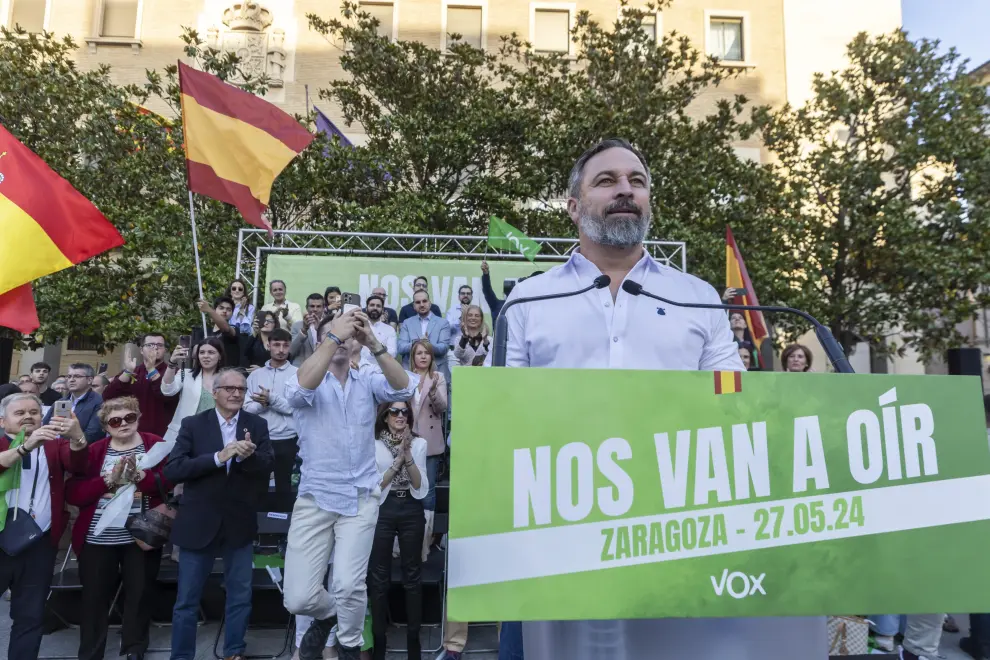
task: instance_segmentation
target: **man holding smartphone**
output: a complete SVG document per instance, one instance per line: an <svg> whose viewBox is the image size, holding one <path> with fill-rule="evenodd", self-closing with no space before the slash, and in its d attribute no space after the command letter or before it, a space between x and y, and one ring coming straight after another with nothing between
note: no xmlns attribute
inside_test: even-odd
<svg viewBox="0 0 990 660"><path fill-rule="evenodd" d="M178 401L178 397L165 397L161 392L161 381L169 364L164 359L168 344L162 334L150 333L142 336L138 342L141 360L140 365L136 356L125 357L123 370L105 388L102 395L104 401L125 396L133 396L139 401L141 413L137 431L163 436L174 414Z"/></svg>
<svg viewBox="0 0 990 660"><path fill-rule="evenodd" d="M96 442L105 436L97 414L103 403L102 397L91 389L95 371L91 365L83 363L75 363L70 365L66 379L68 391L64 397L55 403L44 418L43 423L48 425L54 417L68 418L75 414L88 442Z"/></svg>

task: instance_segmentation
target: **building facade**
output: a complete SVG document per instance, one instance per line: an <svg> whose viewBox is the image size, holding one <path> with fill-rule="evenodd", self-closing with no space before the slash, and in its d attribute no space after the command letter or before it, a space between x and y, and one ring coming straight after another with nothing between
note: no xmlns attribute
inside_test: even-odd
<svg viewBox="0 0 990 660"><path fill-rule="evenodd" d="M340 18L340 2L333 0L0 0L0 25L71 36L80 45L76 60L85 69L108 63L116 82L143 84L147 68L160 70L185 58L179 37L184 26L193 27L210 46L237 53L251 74L264 74L272 81L267 99L291 113L305 113L308 99L316 101L319 88L346 75L339 65L340 44L332 44L308 28L307 14L313 13L327 19ZM882 33L901 26L900 0L830 0L675 0L669 8L652 16L645 27L655 39L673 31L687 36L698 49L721 58L724 66L742 70L742 75L705 94L691 110L699 116L706 115L718 100L744 93L754 104L800 104L810 96L812 74L842 68L846 44L859 32ZM579 11L586 10L601 23L614 23L621 11L619 0L361 0L360 6L380 20L380 33L393 39L416 40L437 48L446 48L448 33L458 33L469 43L492 50L498 48L500 36L514 32L530 41L537 50L574 52L568 34ZM67 341L59 351L56 346L15 357L14 371L44 355L60 373L69 361L110 362L110 372L117 372L122 350L108 357L71 349ZM356 145L364 140L360 127L345 127L338 109L321 100L318 105ZM761 161L766 158L756 138L736 145L740 157ZM646 0L632 0L631 6L646 8ZM169 115L169 108L151 106L154 111Z"/></svg>

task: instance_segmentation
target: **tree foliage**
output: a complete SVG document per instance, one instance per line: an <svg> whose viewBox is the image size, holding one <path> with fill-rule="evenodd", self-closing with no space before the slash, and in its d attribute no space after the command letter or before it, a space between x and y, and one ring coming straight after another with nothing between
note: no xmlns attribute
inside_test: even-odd
<svg viewBox="0 0 990 660"><path fill-rule="evenodd" d="M826 322L847 347L862 338L886 353L909 346L929 355L964 342L957 328L988 303L986 286L990 283L990 218L987 204L990 193L990 106L986 89L967 75L954 50L940 55L937 42L910 42L903 32L872 38L860 34L847 48L850 65L842 72L814 78L814 96L802 109L758 110L755 119L777 161L774 168L796 201L799 216L784 224L778 235L791 252L800 256L801 267L777 274L791 288L784 301L807 310ZM891 340L896 332L902 333L896 347Z"/></svg>

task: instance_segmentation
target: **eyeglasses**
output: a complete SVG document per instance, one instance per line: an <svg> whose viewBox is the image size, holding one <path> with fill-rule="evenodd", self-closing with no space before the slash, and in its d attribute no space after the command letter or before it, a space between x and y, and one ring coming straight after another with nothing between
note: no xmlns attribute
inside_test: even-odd
<svg viewBox="0 0 990 660"><path fill-rule="evenodd" d="M70 380L90 378L89 376L82 374L70 374L65 377L65 380Z"/></svg>
<svg viewBox="0 0 990 660"><path fill-rule="evenodd" d="M164 348L166 344L162 343L158 342L158 343L149 342L144 344L143 347L160 348Z"/></svg>
<svg viewBox="0 0 990 660"><path fill-rule="evenodd" d="M387 412L392 416L401 416L408 417L410 412L408 408L400 408L390 407Z"/></svg>
<svg viewBox="0 0 990 660"><path fill-rule="evenodd" d="M229 395L233 395L238 394L244 395L248 389L246 387L238 386L219 386L215 389L222 390Z"/></svg>
<svg viewBox="0 0 990 660"><path fill-rule="evenodd" d="M123 424L132 424L136 422L139 416L137 413L131 412L122 417L112 417L107 420L107 426L114 429L118 428Z"/></svg>

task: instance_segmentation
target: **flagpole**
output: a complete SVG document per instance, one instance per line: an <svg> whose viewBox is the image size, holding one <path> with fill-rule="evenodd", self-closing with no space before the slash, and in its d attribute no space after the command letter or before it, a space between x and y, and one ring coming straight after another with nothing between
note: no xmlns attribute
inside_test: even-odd
<svg viewBox="0 0 990 660"><path fill-rule="evenodd" d="M193 199L193 194L191 190L188 191L189 199L189 210L190 214L195 261L200 301L204 299L204 295L201 271L198 247L197 235ZM201 316L204 334L204 339L209 335L206 322L205 313L201 311Z"/></svg>

